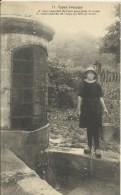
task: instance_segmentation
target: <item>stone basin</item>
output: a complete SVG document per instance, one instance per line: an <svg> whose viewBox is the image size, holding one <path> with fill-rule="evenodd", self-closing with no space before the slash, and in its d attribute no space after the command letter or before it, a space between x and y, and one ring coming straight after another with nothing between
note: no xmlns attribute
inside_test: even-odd
<svg viewBox="0 0 121 195"><path fill-rule="evenodd" d="M45 173L44 177L45 177L49 184L51 185L59 191L64 195L105 195L103 194L110 195L118 195L120 191L120 170L119 155L115 153L111 152L102 152L102 158L98 159L94 156L89 155L85 155L83 149L67 148L61 148L56 147L45 151L47 152L44 154L44 158L47 163L48 161L48 163L43 169ZM40 169L41 165L38 165L36 172L42 177Z"/></svg>

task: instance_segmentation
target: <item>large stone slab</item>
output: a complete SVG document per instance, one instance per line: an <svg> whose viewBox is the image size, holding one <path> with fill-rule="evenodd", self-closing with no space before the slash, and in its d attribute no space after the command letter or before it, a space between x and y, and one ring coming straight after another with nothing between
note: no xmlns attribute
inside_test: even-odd
<svg viewBox="0 0 121 195"><path fill-rule="evenodd" d="M55 190L44 180L40 179L40 177L22 161L18 158L16 156L14 153L7 149L2 149L1 152L1 161L1 195L61 195L61 193L60 193Z"/></svg>

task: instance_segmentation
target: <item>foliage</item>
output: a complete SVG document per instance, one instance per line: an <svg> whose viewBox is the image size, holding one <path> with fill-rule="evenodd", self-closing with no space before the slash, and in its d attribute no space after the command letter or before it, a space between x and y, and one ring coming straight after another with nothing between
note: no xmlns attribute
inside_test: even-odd
<svg viewBox="0 0 121 195"><path fill-rule="evenodd" d="M102 40L103 43L100 49L100 53L110 53L115 54L115 62L118 63L120 62L120 6L118 5L115 9L115 21L112 25L107 28L107 33Z"/></svg>
<svg viewBox="0 0 121 195"><path fill-rule="evenodd" d="M49 79L48 86L48 93L49 99L48 101L49 105L52 105L56 107L58 106L60 108L65 107L69 107L73 108L75 104L77 96L76 98L76 96L78 87L80 80L80 75L76 73L71 72L68 70L67 69L65 63L56 58L54 59L49 59L48 62L49 69L48 78Z"/></svg>
<svg viewBox="0 0 121 195"><path fill-rule="evenodd" d="M109 113L107 117L104 113L103 118L103 122L110 123L114 125L115 127L119 127L120 125L120 102L119 100L115 100L111 99L111 92L110 95L110 97L109 96L107 95L104 97L105 103Z"/></svg>

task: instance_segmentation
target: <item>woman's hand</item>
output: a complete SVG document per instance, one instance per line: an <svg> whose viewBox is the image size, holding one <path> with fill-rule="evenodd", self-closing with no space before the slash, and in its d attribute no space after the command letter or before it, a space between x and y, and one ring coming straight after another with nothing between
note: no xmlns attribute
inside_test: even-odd
<svg viewBox="0 0 121 195"><path fill-rule="evenodd" d="M104 114L105 112L108 116L108 111L104 102L104 101L103 97L100 97L100 101L103 108L104 110Z"/></svg>
<svg viewBox="0 0 121 195"><path fill-rule="evenodd" d="M104 113L108 115L108 110L106 109L104 109Z"/></svg>
<svg viewBox="0 0 121 195"><path fill-rule="evenodd" d="M82 99L79 95L78 97L77 110L77 114L79 118L81 113L80 107L81 109Z"/></svg>

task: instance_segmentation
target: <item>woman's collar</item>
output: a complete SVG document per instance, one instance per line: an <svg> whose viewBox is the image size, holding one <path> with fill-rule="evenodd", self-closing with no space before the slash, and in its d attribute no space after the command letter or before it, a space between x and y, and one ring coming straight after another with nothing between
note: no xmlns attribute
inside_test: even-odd
<svg viewBox="0 0 121 195"><path fill-rule="evenodd" d="M84 80L88 83L93 83L97 80L94 80L90 81L86 79Z"/></svg>

